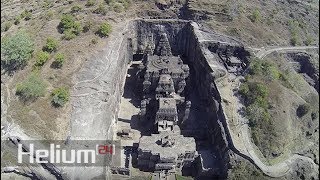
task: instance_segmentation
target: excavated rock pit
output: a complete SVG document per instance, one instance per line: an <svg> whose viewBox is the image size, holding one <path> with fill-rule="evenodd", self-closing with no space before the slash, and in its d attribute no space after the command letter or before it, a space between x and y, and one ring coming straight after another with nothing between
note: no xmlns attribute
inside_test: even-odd
<svg viewBox="0 0 320 180"><path fill-rule="evenodd" d="M225 67L217 53L217 49L224 50L228 47L232 47L232 55L247 63L248 52L244 49L242 44L232 38L209 31L200 27L195 23L190 21L176 20L164 19L166 20L139 20L132 22L132 28L130 39L130 47L132 47L133 59L129 66L128 72L121 101L118 123L118 129L125 125L125 122L131 122L131 128L136 129L131 121L138 121L139 103L139 98L133 93L135 84L134 76L137 71L137 61L141 60L143 53L147 47L154 49L160 37L160 33L166 33L174 56L180 56L190 69L190 81L187 98L192 102L190 116L181 132L185 136L194 137L197 145L197 150L202 157L202 163L208 171L199 170L192 175L200 179L209 178L226 178L227 172L232 152L229 147L231 142L226 123L221 107L221 98L214 81L227 75Z"/></svg>

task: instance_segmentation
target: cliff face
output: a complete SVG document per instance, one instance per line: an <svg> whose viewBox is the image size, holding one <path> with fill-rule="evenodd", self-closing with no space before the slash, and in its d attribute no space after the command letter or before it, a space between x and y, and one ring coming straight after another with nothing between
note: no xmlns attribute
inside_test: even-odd
<svg viewBox="0 0 320 180"><path fill-rule="evenodd" d="M92 59L85 64L74 78L74 88L72 100L73 109L72 114L70 135L72 139L112 139L112 127L116 121L117 118L119 102L123 92L123 87L125 75L127 70L126 66L132 56L129 45L130 41L126 33L126 27L125 27L123 31L119 30L115 35L110 37L107 47L103 50L92 57Z"/></svg>

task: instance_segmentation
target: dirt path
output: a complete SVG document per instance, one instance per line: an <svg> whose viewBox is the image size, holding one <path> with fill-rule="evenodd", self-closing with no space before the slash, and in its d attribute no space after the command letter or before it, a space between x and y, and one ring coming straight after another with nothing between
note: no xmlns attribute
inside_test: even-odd
<svg viewBox="0 0 320 180"><path fill-rule="evenodd" d="M268 55L274 52L287 52L298 51L310 49L317 49L320 47L316 46L295 46L293 47L283 47L267 48L251 48L255 50L260 50L254 55L257 57L261 59L262 59Z"/></svg>

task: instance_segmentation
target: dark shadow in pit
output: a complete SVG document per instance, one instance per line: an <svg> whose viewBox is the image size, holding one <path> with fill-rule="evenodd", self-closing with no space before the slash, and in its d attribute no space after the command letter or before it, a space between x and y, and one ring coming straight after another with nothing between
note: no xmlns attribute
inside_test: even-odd
<svg viewBox="0 0 320 180"><path fill-rule="evenodd" d="M144 136L150 136L152 132L153 127L153 123L151 121L145 122L141 122L139 116L140 115L134 115L131 117L130 126L131 128L136 130L140 131L141 135Z"/></svg>
<svg viewBox="0 0 320 180"><path fill-rule="evenodd" d="M133 104L135 107L139 108L140 106L140 99L139 95L137 91L139 88L137 81L138 64L132 64L129 68L127 72L124 88L123 98L130 99L130 101L129 102Z"/></svg>
<svg viewBox="0 0 320 180"><path fill-rule="evenodd" d="M212 121L217 121L217 116L212 104L209 99L209 97L203 97L203 92L200 88L206 88L204 87L199 87L197 82L202 80L197 78L199 76L203 77L202 73L206 73L198 70L196 73L195 65L187 61L188 58L182 57L183 61L188 64L190 69L189 84L186 90L186 99L191 101L191 105L189 117L181 128L181 134L185 136L192 137L195 139L196 145L196 149L200 155L201 155L204 167L207 168L220 169L222 162L217 144L213 144L210 136L207 130L209 126L213 125ZM216 135L219 136L219 134Z"/></svg>

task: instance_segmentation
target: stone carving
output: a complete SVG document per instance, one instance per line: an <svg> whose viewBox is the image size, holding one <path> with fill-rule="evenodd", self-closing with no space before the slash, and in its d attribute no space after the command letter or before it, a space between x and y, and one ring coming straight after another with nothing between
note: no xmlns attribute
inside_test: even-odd
<svg viewBox="0 0 320 180"><path fill-rule="evenodd" d="M180 135L180 127L178 126L179 116L184 123L188 119L191 105L191 101L185 101L185 88L188 84L189 70L188 65L184 64L180 57L172 55L170 44L166 34L162 33L152 55L146 53L144 59L139 67L139 77L143 77L142 84L143 84L142 93L143 100L141 102L140 120L154 123L154 133L150 136L141 136L139 144L137 162L141 169L153 171L162 171L175 170L175 168L183 168L185 164L190 166L196 157L196 146L193 138ZM151 52L147 48L145 52ZM183 158L178 159L179 154ZM187 155L191 153L193 156Z"/></svg>

